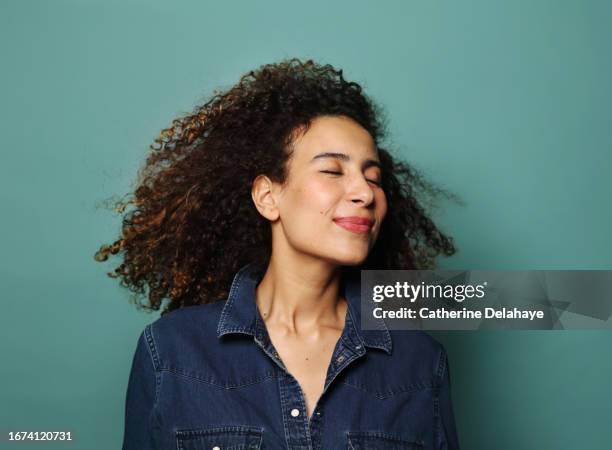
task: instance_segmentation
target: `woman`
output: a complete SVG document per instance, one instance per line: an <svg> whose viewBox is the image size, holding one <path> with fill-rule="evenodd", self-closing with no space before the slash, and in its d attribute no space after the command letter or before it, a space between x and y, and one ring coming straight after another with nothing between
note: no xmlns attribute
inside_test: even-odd
<svg viewBox="0 0 612 450"><path fill-rule="evenodd" d="M263 66L242 77L239 83L163 130L143 168L133 200L118 204L121 212L130 204L135 207L124 215L121 239L100 249L97 260L120 252L124 260L111 274L142 298L141 307L162 311L162 317L146 327L138 340L127 391L123 449L359 449L458 448L449 389L449 375L444 348L425 333L417 331L389 331L381 319L376 330L360 330L359 275L362 269L430 268L437 253L454 254L453 241L439 231L415 197L416 191L439 193L405 163L397 162L380 145L385 134L379 111L357 83L345 81L341 70L295 59Z"/></svg>

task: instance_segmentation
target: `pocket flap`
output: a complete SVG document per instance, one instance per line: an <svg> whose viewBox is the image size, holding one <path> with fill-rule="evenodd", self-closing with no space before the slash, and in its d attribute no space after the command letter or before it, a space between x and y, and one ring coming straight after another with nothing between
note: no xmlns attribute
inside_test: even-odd
<svg viewBox="0 0 612 450"><path fill-rule="evenodd" d="M254 427L233 425L235 426L228 426L205 429L176 430L177 448L180 450L260 450L263 434L263 429Z"/></svg>
<svg viewBox="0 0 612 450"><path fill-rule="evenodd" d="M348 450L423 450L423 442L419 440L413 440L394 435L390 433L374 431L361 431L357 432L347 432Z"/></svg>

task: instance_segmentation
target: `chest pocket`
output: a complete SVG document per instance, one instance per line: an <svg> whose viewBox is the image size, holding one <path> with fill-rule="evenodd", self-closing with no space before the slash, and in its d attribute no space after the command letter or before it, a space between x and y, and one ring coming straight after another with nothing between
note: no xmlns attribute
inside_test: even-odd
<svg viewBox="0 0 612 450"><path fill-rule="evenodd" d="M422 441L404 439L388 433L382 432L348 432L348 450L422 450L424 446Z"/></svg>
<svg viewBox="0 0 612 450"><path fill-rule="evenodd" d="M177 450L260 450L262 447L263 429L259 428L243 426L227 426L214 428L194 430L176 430Z"/></svg>

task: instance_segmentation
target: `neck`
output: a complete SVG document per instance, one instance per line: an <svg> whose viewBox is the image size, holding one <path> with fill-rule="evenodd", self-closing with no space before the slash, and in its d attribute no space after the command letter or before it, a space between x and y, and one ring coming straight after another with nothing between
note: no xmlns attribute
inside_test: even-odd
<svg viewBox="0 0 612 450"><path fill-rule="evenodd" d="M267 325L283 329L286 333L296 335L311 335L324 327L338 328L344 320L347 305L345 300L340 294L341 267L322 260L287 259L281 260L273 255L266 271L256 290L257 305L261 315Z"/></svg>

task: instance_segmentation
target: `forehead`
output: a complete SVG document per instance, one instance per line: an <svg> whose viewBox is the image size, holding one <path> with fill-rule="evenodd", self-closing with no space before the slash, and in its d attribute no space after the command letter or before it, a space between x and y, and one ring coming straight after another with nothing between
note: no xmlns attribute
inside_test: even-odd
<svg viewBox="0 0 612 450"><path fill-rule="evenodd" d="M313 119L307 133L299 134L293 145L294 149L292 159L297 163L307 163L315 156L322 152L334 152L347 154L352 159L357 160L370 159L379 160L375 143L369 132L354 120L344 116L323 116Z"/></svg>

